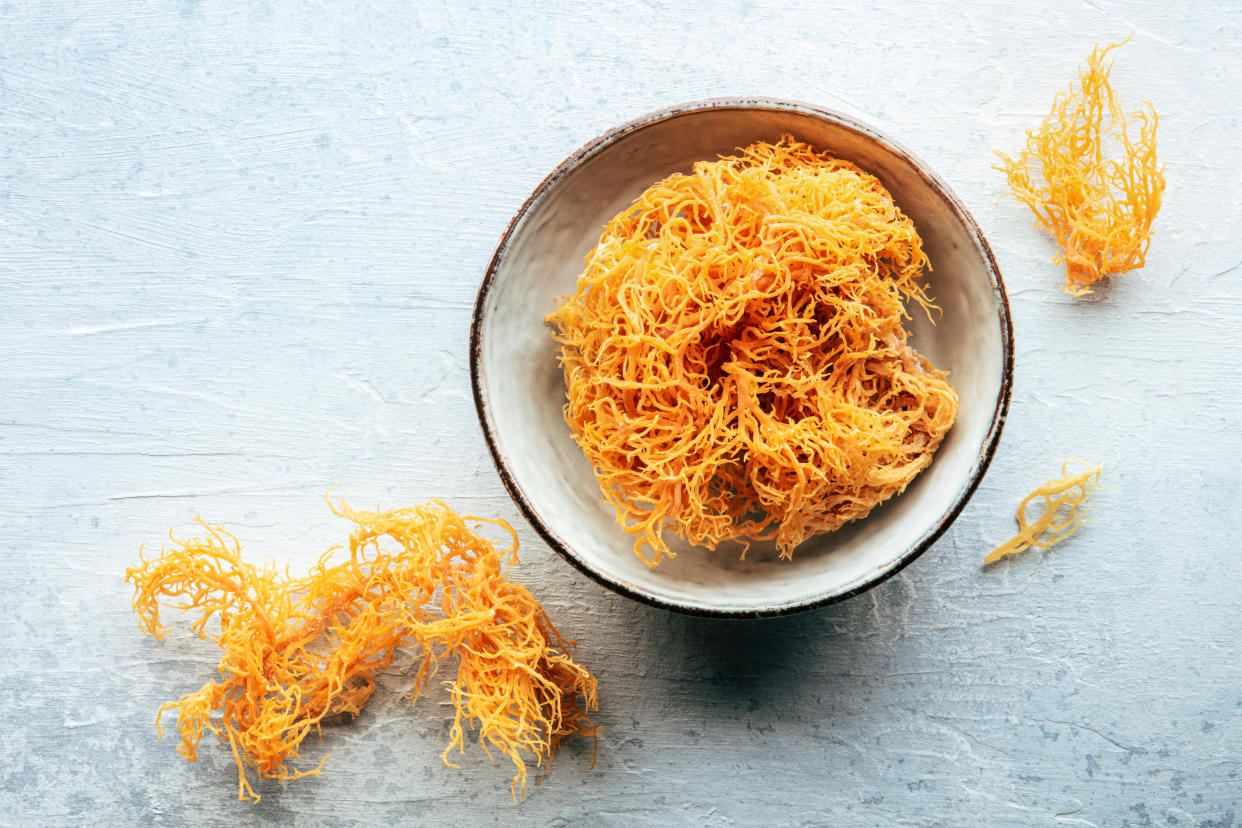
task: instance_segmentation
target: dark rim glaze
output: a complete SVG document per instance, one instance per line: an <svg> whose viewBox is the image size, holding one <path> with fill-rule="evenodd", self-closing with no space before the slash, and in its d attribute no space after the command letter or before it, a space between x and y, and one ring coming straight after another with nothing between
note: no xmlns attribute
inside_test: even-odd
<svg viewBox="0 0 1242 828"><path fill-rule="evenodd" d="M996 260L976 221L950 188L906 148L860 122L822 107L793 101L759 97L717 98L690 102L651 112L614 128L587 143L556 167L537 187L511 220L490 262L476 298L470 332L470 371L477 416L496 468L513 501L543 540L576 568L600 584L627 597L655 607L697 616L721 618L759 618L780 616L817 608L858 595L900 572L937 541L959 515L981 482L995 453L1008 412L1012 388L1014 353L1012 323L1007 295ZM1004 356L1001 390L978 462L947 513L892 564L847 589L805 601L750 609L725 609L678 603L650 595L623 581L613 579L587 565L547 526L511 473L493 432L485 380L480 364L483 306L512 239L533 207L575 167L620 139L660 122L705 111L734 109L794 112L822 119L880 144L910 165L952 210L968 230L985 259L995 298L998 302Z"/></svg>

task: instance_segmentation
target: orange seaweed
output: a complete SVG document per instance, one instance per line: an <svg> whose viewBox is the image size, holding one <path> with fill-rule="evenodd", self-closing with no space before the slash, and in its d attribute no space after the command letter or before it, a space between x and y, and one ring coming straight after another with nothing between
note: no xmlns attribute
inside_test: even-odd
<svg viewBox="0 0 1242 828"><path fill-rule="evenodd" d="M125 578L135 586L133 607L142 630L161 639L169 630L160 620L160 603L192 613L192 630L204 639L213 620L220 625L213 639L223 651L217 680L160 708L156 725L167 711L177 710L181 753L193 763L202 735L209 730L231 747L239 774L239 799L260 800L245 771L254 767L258 778L289 780L320 773L324 759L314 768L298 768L299 747L307 735L325 724L357 715L375 690L375 675L405 651L413 651L419 671L411 694L416 702L443 661L459 660L449 693L456 712L444 763L453 749L463 750L465 727L477 726L481 745L508 755L517 769L511 785L515 799L525 790L527 754L539 765L550 762L563 736L597 734L587 715L597 707L597 680L568 655L574 645L560 636L537 601L523 585L506 579L506 566L517 562L517 535L505 521L459 516L439 500L421 506L382 512L357 511L340 502L329 507L354 523L346 558L337 561L330 548L303 579L243 561L238 539L222 528L199 521L206 533L197 538L173 541L156 557L127 570ZM512 537L512 545L502 552L467 523L497 525Z"/></svg>
<svg viewBox="0 0 1242 828"><path fill-rule="evenodd" d="M734 155L695 164L690 174L675 174L653 185L606 226L571 294L550 317L568 392L564 415L625 531L635 535L634 551L652 567L671 552L661 533L670 529L691 543L713 548L723 541L774 540L784 558L805 538L863 517L877 504L902 490L927 464L956 417L957 397L943 373L909 347L904 299L933 308L919 280L928 264L918 232L875 176L787 136L778 143L756 143Z"/></svg>
<svg viewBox="0 0 1242 828"><path fill-rule="evenodd" d="M984 560L985 567L1008 556L1018 554L1032 547L1047 549L1072 535L1086 520L1091 507L1085 507L1086 502L1098 484L1101 466L1091 466L1072 457L1062 465L1062 478L1049 481L1034 490L1021 501L1017 510L1018 533L1012 538L994 549ZM1043 510L1035 520L1027 520L1027 507L1037 498L1043 498ZM1088 467L1083 471L1073 474L1068 471L1072 462Z"/></svg>
<svg viewBox="0 0 1242 828"><path fill-rule="evenodd" d="M1037 225L1053 235L1062 249L1054 263L1065 264L1066 282L1062 290L1074 296L1090 293L1090 287L1105 277L1143 267L1151 239L1152 224L1160 208L1166 181L1156 157L1156 134L1159 118L1153 106L1127 114L1109 80L1112 64L1105 64L1105 57L1128 40L1101 48L1098 44L1087 58L1087 66L1079 71L1079 86L1056 96L1052 109L1038 130L1026 130L1027 146L1013 157L997 152L1002 161L995 167L1006 175L1011 192L1034 213ZM1114 138L1121 158L1109 158L1108 136ZM1138 123L1137 135L1131 135L1130 123Z"/></svg>

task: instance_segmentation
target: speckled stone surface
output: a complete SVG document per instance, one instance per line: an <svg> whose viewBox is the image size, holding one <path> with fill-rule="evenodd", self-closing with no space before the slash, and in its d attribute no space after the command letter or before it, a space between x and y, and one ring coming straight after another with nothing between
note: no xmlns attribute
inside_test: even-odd
<svg viewBox="0 0 1242 828"><path fill-rule="evenodd" d="M1242 240L1238 136L1242 109L1242 13L1235 2L1055 2L1050 4L725 2L710 4L468 4L224 2L15 2L0 14L0 610L6 644L0 675L0 824L269 822L308 825L1233 825L1242 819L1242 572L1236 556L1242 445ZM584 141L626 119L679 101L722 95L765 95L813 101L875 124L931 164L971 209L995 248L1014 310L1018 370L1009 422L989 475L954 527L914 565L870 593L816 612L763 622L712 622L649 609L602 590L543 546L504 494L476 424L467 375L467 337L473 294L506 222L543 176ZM603 734L593 771L589 744L569 744L524 803L510 801L509 768L472 748L455 769L441 766L451 709L442 695L408 708L409 671L389 670L367 712L304 751L313 761L330 752L322 778L262 786L259 806L238 804L232 755L209 740L193 766L154 736L154 710L213 676L215 647L181 632L160 643L139 635L122 575L142 544L190 531L194 514L231 525L252 554L303 568L346 531L321 502L329 485L359 504L407 504L439 495L463 510L513 519L523 537L522 575L600 678ZM1155 102L1169 187L1147 266L1083 301L1063 295L1051 248L991 168L993 148L1016 149L1096 41L1135 36L1116 56L1115 82L1128 103ZM1015 502L1072 454L1107 464L1093 523L1061 548L981 570L986 550L1012 533Z"/></svg>

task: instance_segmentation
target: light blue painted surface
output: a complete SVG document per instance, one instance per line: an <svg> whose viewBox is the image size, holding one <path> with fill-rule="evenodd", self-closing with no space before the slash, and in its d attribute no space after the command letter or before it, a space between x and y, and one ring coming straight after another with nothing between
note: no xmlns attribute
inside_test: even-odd
<svg viewBox="0 0 1242 828"><path fill-rule="evenodd" d="M717 2L713 13L651 3L515 5L37 2L6 2L0 20L0 605L7 640L0 676L0 823L273 821L309 824L932 824L1231 825L1242 819L1242 571L1237 558L1242 342L1241 12L1235 2L992 4ZM982 487L946 537L897 578L863 596L818 612L761 623L708 622L643 608L597 588L542 546L503 493L475 422L467 375L467 329L475 288L508 218L554 165L593 135L643 112L687 99L751 93L813 101L869 121L913 149L954 187L990 237L1010 289L1018 352L1014 402L999 453ZM520 526L524 577L600 679L604 732L593 771L587 745L569 745L524 804L509 801L507 768L472 749L456 771L439 763L451 718L443 697L407 709L408 672L390 671L366 714L305 752L332 755L321 778L264 787L260 806L238 805L231 755L207 741L195 766L154 740L154 709L211 677L215 648L179 633L162 644L139 636L121 575L140 545L189 528L194 514L231 524L254 554L302 568L345 533L320 498L336 482L358 504L420 502L432 496ZM990 168L993 148L1015 149L1093 44L1135 32L1113 75L1127 102L1155 101L1170 185L1147 266L1085 302L1063 295L1051 248ZM1107 464L1094 522L1063 547L982 572L982 555L1012 532L1015 502L1070 454Z"/></svg>

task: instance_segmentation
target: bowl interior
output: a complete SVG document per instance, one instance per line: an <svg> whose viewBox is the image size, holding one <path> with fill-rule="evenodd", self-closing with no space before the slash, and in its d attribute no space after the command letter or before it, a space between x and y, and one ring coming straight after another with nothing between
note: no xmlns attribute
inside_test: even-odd
<svg viewBox="0 0 1242 828"><path fill-rule="evenodd" d="M583 148L544 183L516 219L497 252L475 311L474 376L481 418L501 474L526 516L552 545L599 580L636 597L678 610L721 615L775 614L814 605L864 589L918 555L957 514L985 469L1007 406L1010 338L1003 288L985 241L956 199L905 152L864 127L803 105L758 101L750 104L700 105L662 113L620 129ZM736 546L707 550L667 537L677 556L650 569L633 552L633 538L618 527L614 510L602 501L594 474L563 419L564 388L556 348L544 319L563 295L572 292L583 263L607 221L659 179L758 140L776 140L786 133L852 162L878 177L919 229L932 265L928 290L944 312L933 326L921 312L911 312L913 346L949 375L961 399L958 418L930 466L906 490L857 523L804 542L789 561L779 560L773 547L753 545L743 561Z"/></svg>

